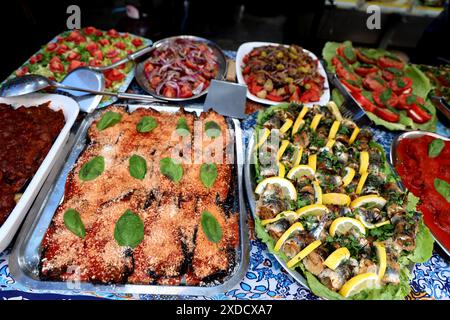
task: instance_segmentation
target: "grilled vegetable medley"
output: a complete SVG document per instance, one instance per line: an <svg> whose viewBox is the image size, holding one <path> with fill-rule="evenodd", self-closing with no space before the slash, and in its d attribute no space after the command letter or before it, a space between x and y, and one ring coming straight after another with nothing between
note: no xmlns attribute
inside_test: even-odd
<svg viewBox="0 0 450 320"><path fill-rule="evenodd" d="M319 101L324 89L324 77L319 74L318 67L318 60L313 58L302 48L296 45L286 46L278 45L280 46L269 45L255 48L243 58L242 74L250 92L260 98L278 102L286 101L309 102L314 102Z"/></svg>
<svg viewBox="0 0 450 320"><path fill-rule="evenodd" d="M286 262L288 268L301 270L305 275L314 294L329 298L403 298L409 291L407 264L426 261L431 255L433 241L427 228L423 225L421 213L415 210L417 198L399 189L389 167L386 163L384 151L373 139L372 132L365 128L359 128L353 121L343 118L335 104L331 102L326 106L315 106L311 108L295 104L282 104L268 109L258 115L256 130L255 164L257 185L255 190L256 200L256 226L257 234L277 256Z"/></svg>

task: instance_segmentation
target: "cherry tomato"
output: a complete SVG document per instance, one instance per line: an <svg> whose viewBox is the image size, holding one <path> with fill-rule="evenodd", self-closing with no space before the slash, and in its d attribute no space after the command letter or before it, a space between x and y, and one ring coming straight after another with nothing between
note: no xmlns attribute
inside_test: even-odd
<svg viewBox="0 0 450 320"><path fill-rule="evenodd" d="M52 52L56 50L58 46L56 43L52 42L48 44L47 43L46 50L48 52Z"/></svg>
<svg viewBox="0 0 450 320"><path fill-rule="evenodd" d="M408 77L397 77L399 78L395 78L389 83L390 89L391 87L393 91L399 94L404 92L411 88L412 86L412 80Z"/></svg>
<svg viewBox="0 0 450 320"><path fill-rule="evenodd" d="M115 45L115 47L121 50L122 50L126 49L126 45L122 42L117 42Z"/></svg>
<svg viewBox="0 0 450 320"><path fill-rule="evenodd" d="M65 59L68 61L76 60L80 60L78 59L82 56L80 54L74 51L70 51L68 55L67 55Z"/></svg>
<svg viewBox="0 0 450 320"><path fill-rule="evenodd" d="M60 44L56 51L58 53L56 54L62 55L68 51L69 51L69 47L68 46L64 44Z"/></svg>
<svg viewBox="0 0 450 320"><path fill-rule="evenodd" d="M91 59L93 60L90 60L89 65L92 66L102 66L103 64L102 65L102 60L95 59Z"/></svg>
<svg viewBox="0 0 450 320"><path fill-rule="evenodd" d="M91 26L84 28L83 30L86 35L92 35L96 33L97 29L95 27Z"/></svg>
<svg viewBox="0 0 450 320"><path fill-rule="evenodd" d="M72 60L70 63L68 70L69 72L73 70L82 66L83 66L87 65L85 63L78 60Z"/></svg>
<svg viewBox="0 0 450 320"><path fill-rule="evenodd" d="M31 63L29 64L34 64L42 60L42 54L37 54L33 56L32 56L29 61Z"/></svg>
<svg viewBox="0 0 450 320"><path fill-rule="evenodd" d="M91 54L94 58L99 60L103 60L103 54L101 50L96 50L93 52L91 52Z"/></svg>
<svg viewBox="0 0 450 320"><path fill-rule="evenodd" d="M111 59L117 56L118 55L118 51L113 49L109 50L106 54L106 57Z"/></svg>
<svg viewBox="0 0 450 320"><path fill-rule="evenodd" d="M187 85L181 85L180 92L180 97L183 98L187 98L192 96L193 94L191 88Z"/></svg>
<svg viewBox="0 0 450 320"><path fill-rule="evenodd" d="M87 46L86 45L86 50L90 52L91 54L97 50L98 50L99 47L97 43L95 42L89 42Z"/></svg>
<svg viewBox="0 0 450 320"><path fill-rule="evenodd" d="M118 38L120 36L118 32L114 29L111 29L107 31L107 35L108 35L113 38Z"/></svg>
<svg viewBox="0 0 450 320"><path fill-rule="evenodd" d="M61 62L59 58L55 56L55 57L51 59L49 63L49 67L50 71L54 72L55 73L61 73L65 71L64 66Z"/></svg>
<svg viewBox="0 0 450 320"><path fill-rule="evenodd" d="M109 39L101 39L98 41L100 45L105 46L110 45L110 43Z"/></svg>
<svg viewBox="0 0 450 320"><path fill-rule="evenodd" d="M105 77L114 82L117 81L122 81L125 77L125 75L118 70L117 69L113 69L105 72Z"/></svg>
<svg viewBox="0 0 450 320"><path fill-rule="evenodd" d="M134 38L131 42L135 47L138 47L142 45L143 43L142 39L138 38Z"/></svg>
<svg viewBox="0 0 450 320"><path fill-rule="evenodd" d="M21 77L19 76L23 76L29 73L29 69L26 65L25 67L21 68L20 69L16 71L16 76Z"/></svg>
<svg viewBox="0 0 450 320"><path fill-rule="evenodd" d="M110 61L113 63L115 63L121 60L121 58L119 57L115 57L117 58L114 58ZM124 69L126 67L126 63L124 63L116 67L118 69Z"/></svg>

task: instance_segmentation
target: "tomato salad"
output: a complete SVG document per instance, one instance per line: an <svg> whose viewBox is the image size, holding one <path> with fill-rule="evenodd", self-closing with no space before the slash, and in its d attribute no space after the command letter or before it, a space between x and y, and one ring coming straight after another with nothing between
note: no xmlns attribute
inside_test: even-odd
<svg viewBox="0 0 450 320"><path fill-rule="evenodd" d="M67 31L58 36L54 42L51 42L44 46L38 53L31 57L27 63L14 73L17 76L22 76L28 74L38 74L60 82L71 70L84 66L106 66L116 62L144 46L144 39L125 33L120 33L113 29L107 31L103 31L91 26L79 30ZM118 89L128 73L132 68L132 61L105 72L106 87L113 90Z"/></svg>
<svg viewBox="0 0 450 320"><path fill-rule="evenodd" d="M150 83L150 87L159 95L169 98L188 98L198 95L209 87L210 81L218 76L219 68L218 59L211 48L206 43L189 39L173 39L162 44L152 51L151 56L145 63L144 72L147 78Z"/></svg>
<svg viewBox="0 0 450 320"><path fill-rule="evenodd" d="M382 55L373 53L377 50L360 48L355 49L350 42L345 42L338 46L331 62L335 69L338 77L343 84L366 111L374 114L385 121L396 123L400 121L400 112L404 110L406 114L415 124L423 124L431 120L432 116L426 108L424 99L413 93L413 81L405 72L405 62L395 55L386 51Z"/></svg>
<svg viewBox="0 0 450 320"><path fill-rule="evenodd" d="M284 46L267 45L255 48L243 58L242 74L250 92L259 98L266 99L277 102L289 101L306 103L319 101L324 91L324 77L319 74L318 65L319 63L317 59L313 59L304 49L296 45Z"/></svg>

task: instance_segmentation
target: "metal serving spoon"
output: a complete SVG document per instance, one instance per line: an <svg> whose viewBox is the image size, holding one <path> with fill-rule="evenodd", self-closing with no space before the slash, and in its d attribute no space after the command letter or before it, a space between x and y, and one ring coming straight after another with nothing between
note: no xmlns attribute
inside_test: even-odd
<svg viewBox="0 0 450 320"><path fill-rule="evenodd" d="M167 102L148 95L133 94L125 93L117 93L105 91L100 91L77 87L62 84L39 75L27 75L21 77L13 78L5 83L0 90L0 96L5 97L10 97L23 95L49 88L56 88L68 90L85 92L97 95L104 95L116 97L120 99L129 99L150 102Z"/></svg>

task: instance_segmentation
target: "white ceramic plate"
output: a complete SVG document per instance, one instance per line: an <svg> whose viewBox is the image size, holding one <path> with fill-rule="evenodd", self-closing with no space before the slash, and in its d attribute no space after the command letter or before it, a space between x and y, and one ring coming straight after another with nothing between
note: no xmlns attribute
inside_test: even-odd
<svg viewBox="0 0 450 320"><path fill-rule="evenodd" d="M74 100L66 96L54 94L42 94L37 93L18 97L6 98L0 98L0 103L5 103L17 107L23 106L27 107L34 106L50 101L49 107L54 110L62 110L65 118L65 124L50 150L24 192L22 196L2 226L0 226L0 253L8 246L22 222L24 218L51 169L54 161L58 157L66 142L71 128L75 121L79 112L79 106Z"/></svg>
<svg viewBox="0 0 450 320"><path fill-rule="evenodd" d="M243 77L242 72L243 59L245 55L251 52L254 48L268 45L272 45L276 46L280 44L275 43L263 42L248 42L241 45L237 51L236 60L236 72L238 83L246 85ZM318 64L318 68L320 75L324 77L324 88L323 93L319 101L307 103L304 104L310 106L315 104L324 105L329 102L330 98L330 93L328 81L327 76L325 70L319 60ZM281 103L281 102L272 101L267 99L263 99L259 98L251 93L247 89L247 97L252 100L259 103L271 105L275 105ZM311 52L305 49L303 50L314 59L317 60L319 59Z"/></svg>

